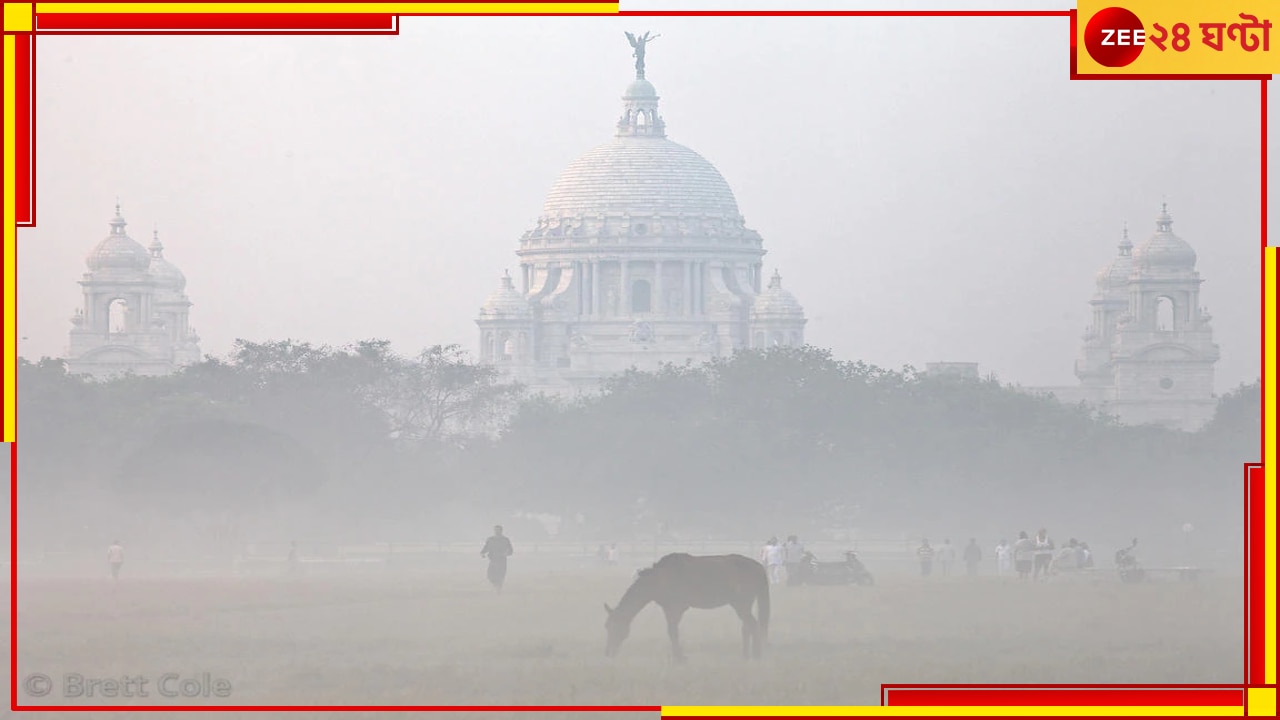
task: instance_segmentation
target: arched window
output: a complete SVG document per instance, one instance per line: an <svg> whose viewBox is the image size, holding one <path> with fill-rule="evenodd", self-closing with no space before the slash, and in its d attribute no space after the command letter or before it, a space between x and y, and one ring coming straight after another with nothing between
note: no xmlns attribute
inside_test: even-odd
<svg viewBox="0 0 1280 720"><path fill-rule="evenodd" d="M1177 326L1173 301L1167 297L1159 297L1156 301L1155 311L1156 331L1169 331L1176 330Z"/></svg>
<svg viewBox="0 0 1280 720"><path fill-rule="evenodd" d="M783 345L783 334L780 332L772 332L770 339L770 347L778 347Z"/></svg>
<svg viewBox="0 0 1280 720"><path fill-rule="evenodd" d="M651 311L651 293L650 284L647 280L637 279L632 283L632 304L631 311L634 313L647 313Z"/></svg>
<svg viewBox="0 0 1280 720"><path fill-rule="evenodd" d="M503 343L503 359L510 359L515 352L515 342L511 337L507 336Z"/></svg>
<svg viewBox="0 0 1280 720"><path fill-rule="evenodd" d="M642 128L647 125L647 113L644 111L639 111L636 115L635 122L636 120L636 126Z"/></svg>
<svg viewBox="0 0 1280 720"><path fill-rule="evenodd" d="M127 303L124 299L118 298L111 301L108 306L108 334L118 334L127 332L129 329L128 314L128 307Z"/></svg>

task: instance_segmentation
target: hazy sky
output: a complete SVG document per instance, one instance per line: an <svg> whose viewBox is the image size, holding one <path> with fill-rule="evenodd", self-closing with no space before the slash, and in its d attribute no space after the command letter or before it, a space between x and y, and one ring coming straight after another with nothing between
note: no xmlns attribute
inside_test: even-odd
<svg viewBox="0 0 1280 720"><path fill-rule="evenodd" d="M118 195L132 236L146 245L157 225L169 259L184 271L204 352L222 356L234 341L292 338L332 344L386 337L405 353L440 342L477 347L476 312L505 269L517 267L514 251L560 171L579 154L610 139L634 65L623 30L661 32L646 58L670 139L695 149L718 167L732 187L748 224L765 237L765 273L777 267L810 316L806 339L846 357L892 367L938 360L975 361L1007 380L1030 385L1070 384L1097 270L1114 256L1124 220L1136 244L1150 236L1162 197L1167 197L1176 232L1195 247L1222 354L1217 385L1223 391L1259 375L1259 83L1068 81L1067 19L797 18L642 18L409 18L389 37L40 37L37 62L38 228L19 232L19 351L26 357L64 353L86 253L104 236Z"/></svg>

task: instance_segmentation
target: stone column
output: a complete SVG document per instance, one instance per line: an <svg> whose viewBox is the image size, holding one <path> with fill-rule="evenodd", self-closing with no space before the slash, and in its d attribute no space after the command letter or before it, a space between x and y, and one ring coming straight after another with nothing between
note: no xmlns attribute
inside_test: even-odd
<svg viewBox="0 0 1280 720"><path fill-rule="evenodd" d="M704 309L703 267L704 263L698 260L694 265L695 306L694 311L696 315L700 316L704 314Z"/></svg>
<svg viewBox="0 0 1280 720"><path fill-rule="evenodd" d="M686 268L690 270L686 274L689 279L689 312L690 317L698 315L698 278L695 277L698 275L698 263L695 261L689 261L689 263L685 263Z"/></svg>
<svg viewBox="0 0 1280 720"><path fill-rule="evenodd" d="M654 277L653 290L651 300L651 310L659 314L664 315L668 314L669 309L666 297L663 292L662 276L663 270L663 263L660 259L654 262Z"/></svg>
<svg viewBox="0 0 1280 720"><path fill-rule="evenodd" d="M602 300L600 292L599 273L599 262L593 259L590 263L591 286L590 299L590 308L592 317L599 318L601 315L601 308Z"/></svg>
<svg viewBox="0 0 1280 720"><path fill-rule="evenodd" d="M627 260L619 258L620 272L619 315L626 315L631 313L631 298L629 272L629 264Z"/></svg>

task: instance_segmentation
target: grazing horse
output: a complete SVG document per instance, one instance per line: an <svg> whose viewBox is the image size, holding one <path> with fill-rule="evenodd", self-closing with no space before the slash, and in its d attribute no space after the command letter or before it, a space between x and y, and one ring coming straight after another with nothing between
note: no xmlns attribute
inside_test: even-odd
<svg viewBox="0 0 1280 720"><path fill-rule="evenodd" d="M652 566L639 571L637 578L624 594L615 609L605 603L607 637L605 655L612 658L628 635L633 618L651 602L658 604L665 613L673 656L678 663L685 659L679 642L678 626L683 615L689 608L712 609L730 605L742 621L743 656L760 658L767 635L770 610L769 582L765 569L759 562L741 555L695 556L684 553L673 553L665 556ZM752 613L753 602L758 606L759 620Z"/></svg>

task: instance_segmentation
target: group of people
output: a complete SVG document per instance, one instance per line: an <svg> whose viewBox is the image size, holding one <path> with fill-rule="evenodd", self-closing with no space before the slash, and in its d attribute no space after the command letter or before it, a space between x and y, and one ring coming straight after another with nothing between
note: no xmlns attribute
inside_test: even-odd
<svg viewBox="0 0 1280 720"><path fill-rule="evenodd" d="M766 542L761 551L760 562L765 566L771 584L779 584L785 581L789 585L799 585L802 575L801 566L806 560L804 547L795 534L788 536L785 543L780 543L776 536L772 537Z"/></svg>
<svg viewBox="0 0 1280 720"><path fill-rule="evenodd" d="M998 573L1005 576L1012 570L1021 580L1043 580L1051 575L1094 567L1094 555L1088 544L1071 537L1063 547L1057 547L1045 528L1041 528L1034 537L1029 537L1027 531L1021 531L1017 540L1011 544L1003 539L997 547Z"/></svg>
<svg viewBox="0 0 1280 720"><path fill-rule="evenodd" d="M1020 579L1041 580L1055 574L1094 567L1093 554L1088 544L1072 538L1059 549L1045 529L1041 528L1033 538L1025 531L1021 531L1017 540L1011 544L1003 538L995 547L997 575L1005 576L1015 572ZM926 537L917 549L917 558L920 564L922 576L931 576L936 563L941 575L948 575L958 553L948 538L939 546L934 548ZM961 553L968 576L977 575L984 555L975 538L971 538Z"/></svg>
<svg viewBox="0 0 1280 720"><path fill-rule="evenodd" d="M942 576L950 575L950 570L955 561L957 556L955 548L949 539L944 539L943 543L936 548L930 545L929 539L925 538L917 551L917 558L920 563L922 576L931 576L935 562ZM982 559L982 553L974 538L971 538L961 554L966 566L967 574L972 576L977 574L979 565Z"/></svg>
<svg viewBox="0 0 1280 720"><path fill-rule="evenodd" d="M995 547L997 575L1004 576L1014 571L1021 580L1042 580L1056 573L1094 567L1093 554L1087 543L1072 538L1058 549L1045 528L1041 528L1033 538L1022 530L1013 544L1003 539ZM775 535L765 542L759 560L766 568L770 584L799 584L802 576L801 566L806 560L806 550L794 533L782 544ZM479 555L488 560L487 579L500 593L507 573L507 559L515 552L501 525L495 525L493 534L484 543ZM922 576L930 577L936 564L941 575L948 576L958 555L949 538L936 548L925 537L916 552ZM984 555L975 538L971 538L960 554L969 576L977 575ZM112 578L117 581L124 558L124 549L117 539L109 546L107 556ZM603 564L617 565L619 553L617 543L599 546L598 557ZM286 566L290 576L299 573L297 543L291 544ZM1118 565L1124 552L1132 556L1132 547L1117 554Z"/></svg>

